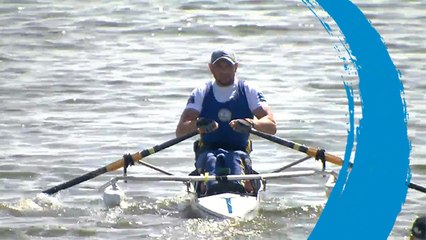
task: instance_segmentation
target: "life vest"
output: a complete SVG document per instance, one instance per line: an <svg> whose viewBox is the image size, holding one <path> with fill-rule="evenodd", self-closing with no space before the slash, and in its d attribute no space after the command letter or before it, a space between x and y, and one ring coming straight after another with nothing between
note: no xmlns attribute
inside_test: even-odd
<svg viewBox="0 0 426 240"><path fill-rule="evenodd" d="M244 87L244 80L238 80L237 89L232 98L225 102L218 102L214 96L212 82L208 82L202 105L202 109L199 117L215 120L219 125L218 129L213 132L206 134L202 134L199 142L197 143L199 147L207 149L216 149L220 148L231 151L240 150L244 151L248 153L251 152L251 141L249 141L249 133L239 133L235 131L229 126L229 122L234 119L253 118L253 114L250 109L248 103Z"/></svg>

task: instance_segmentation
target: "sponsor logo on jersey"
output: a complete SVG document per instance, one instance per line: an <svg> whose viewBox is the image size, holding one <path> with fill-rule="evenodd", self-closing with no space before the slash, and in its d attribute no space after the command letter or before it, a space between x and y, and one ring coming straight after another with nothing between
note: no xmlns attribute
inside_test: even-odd
<svg viewBox="0 0 426 240"><path fill-rule="evenodd" d="M223 108L219 110L218 115L219 120L225 122L229 122L232 118L232 114L230 110L225 108Z"/></svg>
<svg viewBox="0 0 426 240"><path fill-rule="evenodd" d="M258 92L257 95L259 102L266 102L266 100L263 94L264 93Z"/></svg>

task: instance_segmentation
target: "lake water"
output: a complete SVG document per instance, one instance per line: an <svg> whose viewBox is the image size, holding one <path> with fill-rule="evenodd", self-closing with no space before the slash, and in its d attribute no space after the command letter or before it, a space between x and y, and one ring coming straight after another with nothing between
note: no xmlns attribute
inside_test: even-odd
<svg viewBox="0 0 426 240"><path fill-rule="evenodd" d="M191 90L211 78L207 65L212 50L225 46L236 51L240 64L238 75L263 90L278 122L278 136L314 147L319 146L336 155L343 157L348 129L348 105L343 80L351 83L357 93L357 76L345 70L336 48L337 40L329 35L308 8L300 1L163 1L159 0L141 1L3 1L0 5L0 222L0 239L260 239L306 239L314 227L327 200L324 193L325 178L319 176L269 182L259 215L255 220L234 222L187 218L181 212L187 201L183 185L176 183L129 183L123 187L131 198L120 208L106 209L97 190L102 184L122 172L107 173L50 197L39 195L41 191L118 160L125 153L133 153L174 138L175 127ZM426 186L426 106L426 84L422 74L426 69L426 26L426 5L425 1L376 0L372 1L355 1L381 35L397 68L401 71L409 117L408 126L412 149L410 159L414 183ZM253 166L260 172L272 171L305 156L299 153L259 138L254 138ZM148 157L144 160L176 174L187 174L193 167L192 142L194 138ZM409 189L406 201L389 238L400 239L407 237L413 221L417 215L424 214L426 195ZM155 174L153 170L140 166L128 169L130 175ZM311 160L298 165L294 169L321 168L321 163ZM356 119L361 117L359 99L356 94ZM328 165L329 169L339 170L336 166Z"/></svg>

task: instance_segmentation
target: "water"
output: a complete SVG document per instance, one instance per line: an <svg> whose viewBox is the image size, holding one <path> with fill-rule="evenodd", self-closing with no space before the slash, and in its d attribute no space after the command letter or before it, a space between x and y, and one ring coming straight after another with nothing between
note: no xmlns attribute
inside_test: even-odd
<svg viewBox="0 0 426 240"><path fill-rule="evenodd" d="M47 1L2 1L0 8L1 35L0 48L0 239L135 239L140 238L163 239L248 239L303 239L308 237L326 202L324 191L325 180L322 176L270 182L259 216L254 221L222 222L182 217L182 208L187 200L182 185L175 183L131 183L124 186L131 197L122 208L106 209L97 190L99 186L120 172L108 173L50 197L39 195L41 191L117 160L125 153L132 153L172 139L177 122L191 90L210 78L207 66L211 51L223 45L234 49L240 61L239 75L263 90L278 122L278 135L311 146L320 146L337 155L343 156L348 125L347 100L343 86L342 77L357 89L357 77L352 71L346 71L336 49L337 39L329 36L311 12L299 1L224 1L219 4L215 1L73 1L57 2ZM426 87L421 74L426 71L425 27L426 4L421 1L376 1L355 2L367 16L386 42L393 61L402 74L409 117L409 137L412 143L411 166L414 183L426 186L425 110L424 106ZM255 168L263 173L274 170L302 157L299 153L258 138L254 138L255 150L252 154ZM187 141L144 159L150 163L177 174L187 174L193 163L192 141ZM396 222L390 238L399 239L406 237L416 216L424 213L424 194L409 189L406 202ZM312 159L295 168L321 168L321 164ZM143 167L132 167L129 174L155 173ZM359 99L356 95L357 109L356 117L360 118ZM339 169L329 164L330 169Z"/></svg>

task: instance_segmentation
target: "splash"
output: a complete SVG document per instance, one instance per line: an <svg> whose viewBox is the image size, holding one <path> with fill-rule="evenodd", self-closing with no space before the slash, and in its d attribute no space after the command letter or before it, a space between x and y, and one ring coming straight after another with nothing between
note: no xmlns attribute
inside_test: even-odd
<svg viewBox="0 0 426 240"><path fill-rule="evenodd" d="M350 152L353 147L353 93L345 84L348 98L350 117L350 127L344 163L340 173L341 174L321 216L310 237L312 239L386 239L389 235L406 197L410 175L409 163L410 145L407 134L407 116L402 84L399 73L395 67L380 36L363 14L354 4L347 0L317 0L318 5L334 20L344 37L341 41L342 45L350 56L350 61L355 67L359 77L359 86L362 109L362 118L356 130L357 144L353 169L348 176ZM304 0L305 4L316 16L327 31L332 35L332 28L325 21L316 14L315 3L309 0Z"/></svg>
<svg viewBox="0 0 426 240"><path fill-rule="evenodd" d="M32 198L22 198L15 202L9 203L0 203L0 209L5 209L10 214L15 217L28 216L43 216L46 212L50 211L54 211L58 212L58 211L62 210L62 205L58 199L41 193L36 195L36 197Z"/></svg>

